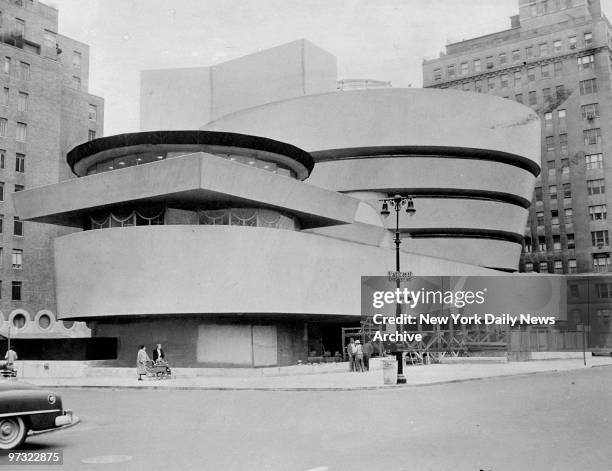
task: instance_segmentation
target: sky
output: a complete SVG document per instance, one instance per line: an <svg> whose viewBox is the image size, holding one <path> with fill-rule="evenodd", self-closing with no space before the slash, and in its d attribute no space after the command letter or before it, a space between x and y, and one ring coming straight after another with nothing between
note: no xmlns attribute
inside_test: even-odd
<svg viewBox="0 0 612 471"><path fill-rule="evenodd" d="M90 77L89 92L105 98L105 135L139 131L139 107L140 71L150 69L209 66L302 38L306 39L335 55L338 61L338 78L366 78L390 81L394 87L422 86L421 65L423 60L438 57L446 44L510 28L509 17L518 13L518 0L174 0L42 0L59 9L59 33L90 45ZM612 8L612 0L601 0L607 15Z"/></svg>

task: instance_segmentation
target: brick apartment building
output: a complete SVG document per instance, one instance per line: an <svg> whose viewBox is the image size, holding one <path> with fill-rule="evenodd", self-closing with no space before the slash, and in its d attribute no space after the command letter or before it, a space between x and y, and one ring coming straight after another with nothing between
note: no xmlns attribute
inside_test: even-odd
<svg viewBox="0 0 612 471"><path fill-rule="evenodd" d="M54 238L71 230L53 225L20 221L13 208L12 194L23 189L56 183L71 177L71 172L65 161L66 152L78 144L102 135L103 125L103 100L88 93L89 49L87 45L58 34L58 10L35 0L0 0L0 334L6 336L10 325L12 336L47 337L76 336L83 334L84 324L64 323L56 320L56 312L52 242Z"/></svg>
<svg viewBox="0 0 612 471"><path fill-rule="evenodd" d="M522 103L536 110L542 121L542 172L536 181L524 237L524 247L519 271L549 273L612 272L610 237L611 228L606 214L612 188L612 26L601 10L600 0L519 0L519 14L511 18L511 29L447 45L440 58L423 62L423 87L448 88L495 95Z"/></svg>

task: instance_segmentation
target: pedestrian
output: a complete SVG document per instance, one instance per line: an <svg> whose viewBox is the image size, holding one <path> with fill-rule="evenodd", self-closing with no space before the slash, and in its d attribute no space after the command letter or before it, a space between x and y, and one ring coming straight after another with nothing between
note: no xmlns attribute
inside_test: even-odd
<svg viewBox="0 0 612 471"><path fill-rule="evenodd" d="M355 350L356 348L355 357L355 370L359 372L364 372L364 362L363 357L364 359L363 349L360 340L356 340L355 343Z"/></svg>
<svg viewBox="0 0 612 471"><path fill-rule="evenodd" d="M369 361L374 352L374 347L370 339L364 345L362 349L363 351L363 356L364 366L366 371L369 371Z"/></svg>
<svg viewBox="0 0 612 471"><path fill-rule="evenodd" d="M156 363L164 363L165 361L165 354L160 343L158 343L156 349L153 350L153 361Z"/></svg>
<svg viewBox="0 0 612 471"><path fill-rule="evenodd" d="M5 365L6 369L14 369L14 363L18 358L18 356L16 352L10 348L6 351L5 357L6 363Z"/></svg>
<svg viewBox="0 0 612 471"><path fill-rule="evenodd" d="M140 344L137 356L137 368L138 380L142 381L142 375L146 375L146 368L147 362L151 361L146 351L146 347Z"/></svg>
<svg viewBox="0 0 612 471"><path fill-rule="evenodd" d="M349 343L346 348L349 361L350 372L351 371L355 371L355 359L356 349L355 342L354 338L351 337Z"/></svg>

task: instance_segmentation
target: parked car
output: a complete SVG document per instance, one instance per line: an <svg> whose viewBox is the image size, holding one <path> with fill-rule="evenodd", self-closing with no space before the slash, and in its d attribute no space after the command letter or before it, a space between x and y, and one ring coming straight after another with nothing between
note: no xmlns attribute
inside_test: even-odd
<svg viewBox="0 0 612 471"><path fill-rule="evenodd" d="M21 381L10 379L0 380L0 450L10 450L22 444L28 436L59 430L75 425L79 422L79 418L67 409L63 409L61 397L55 393Z"/></svg>

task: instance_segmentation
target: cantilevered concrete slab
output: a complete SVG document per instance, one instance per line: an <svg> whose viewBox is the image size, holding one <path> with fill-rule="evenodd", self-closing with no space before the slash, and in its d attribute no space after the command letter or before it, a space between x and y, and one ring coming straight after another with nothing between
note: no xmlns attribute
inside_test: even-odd
<svg viewBox="0 0 612 471"><path fill-rule="evenodd" d="M302 229L352 223L360 200L336 192L309 185L298 180L239 163L210 154L200 152L193 154L66 181L57 184L19 192L14 195L15 208L20 219L78 227L82 227L82 216L96 210L120 206L124 204L155 203L167 203L175 207L189 209L213 209L230 205L275 209L293 214L299 218Z"/></svg>

